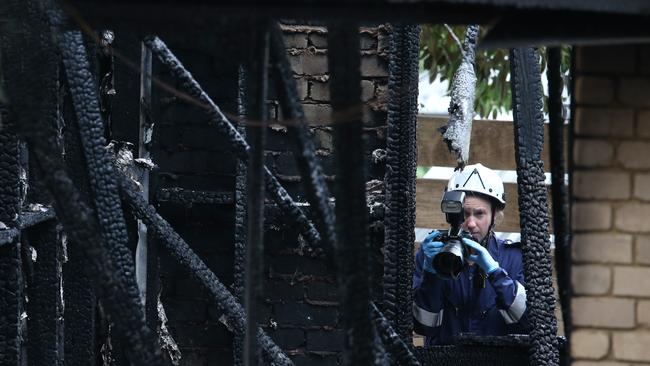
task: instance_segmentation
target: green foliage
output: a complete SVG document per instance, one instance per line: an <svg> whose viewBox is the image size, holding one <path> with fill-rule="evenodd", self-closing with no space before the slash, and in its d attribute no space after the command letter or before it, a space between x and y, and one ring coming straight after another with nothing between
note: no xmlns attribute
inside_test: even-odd
<svg viewBox="0 0 650 366"><path fill-rule="evenodd" d="M508 57L509 53L507 49L476 51L475 70L477 79L475 111L482 118L496 118L497 114L511 110L510 69ZM466 26L453 26L448 27L442 24L422 25L420 48L420 68L429 71L431 83L438 75L441 81L449 80L449 94L454 73L457 69L462 59L462 52L460 43L464 40ZM562 56L561 69L565 81L568 80L568 74L570 62L570 51L569 47L562 47ZM540 53L545 56L541 58L541 71L546 70L545 49L541 48ZM485 34L485 28L480 28L479 41ZM453 35L449 32L449 28L453 31Z"/></svg>

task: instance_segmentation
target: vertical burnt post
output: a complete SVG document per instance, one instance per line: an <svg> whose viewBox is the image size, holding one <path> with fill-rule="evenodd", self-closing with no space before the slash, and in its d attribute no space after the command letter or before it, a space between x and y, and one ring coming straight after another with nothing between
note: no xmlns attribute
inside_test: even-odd
<svg viewBox="0 0 650 366"><path fill-rule="evenodd" d="M239 303L243 303L246 271L246 262L247 235L246 219L247 201L246 197L247 178L247 166L246 161L238 157L237 160L234 197L235 211L234 265L233 268L234 281L233 294L235 298ZM240 124L237 129L242 136L246 136L244 121L245 117L245 76L243 68L239 67L238 112L240 119ZM233 365L238 366L243 366L243 346L244 338L240 333L235 333L233 339Z"/></svg>
<svg viewBox="0 0 650 366"><path fill-rule="evenodd" d="M342 297L340 304L342 310L341 319L345 333L343 365L370 365L373 361L373 330L370 317L370 278L368 228L368 216L366 203L361 92L360 61L360 39L357 26L353 23L339 22L331 24L328 28L328 60L330 72L330 92L333 111L335 160L337 168L335 192L336 202L336 230L339 249L336 258L340 265L338 279Z"/></svg>
<svg viewBox="0 0 650 366"><path fill-rule="evenodd" d="M30 366L50 365L55 366L63 366L64 357L63 350L63 303L61 295L63 250L62 245L62 233L55 220L49 220L27 230L26 234L29 244L36 249L36 256L31 277L28 281L29 285L28 289L29 299L27 306L29 336L28 345L29 356L28 361Z"/></svg>
<svg viewBox="0 0 650 366"><path fill-rule="evenodd" d="M59 223L55 219L50 219L26 230L27 243L36 250L27 259L31 264L32 272L27 277L27 299L26 309L28 316L27 322L28 336L28 365L33 366L47 365L64 366L64 304L62 294L62 266L65 259L64 244L65 236ZM52 199L43 182L43 175L33 155L26 151L27 161L23 166L28 166L28 177L27 202L50 203ZM55 104L51 110L47 111L47 119L59 129L62 120L59 109ZM52 80L58 82L58 66ZM58 95L52 95L53 100Z"/></svg>
<svg viewBox="0 0 650 366"><path fill-rule="evenodd" d="M554 313L555 301L552 283L552 266L550 256L550 242L548 228L548 212L544 170L541 154L544 139L542 90L538 51L532 48L517 48L510 51L512 89L514 124L514 140L517 165L517 175L521 230L525 277L527 292L527 305L532 326L531 337L530 364L534 366L559 364L556 319Z"/></svg>
<svg viewBox="0 0 650 366"><path fill-rule="evenodd" d="M262 283L264 224L264 197L265 181L264 157L267 111L266 105L268 76L267 72L269 49L267 21L258 19L250 24L250 32L248 50L245 61L246 85L246 105L247 137L250 144L250 157L248 163L247 186L246 192L248 205L247 212L248 227L247 232L248 246L247 244L245 303L247 323L244 347L244 365L256 365L261 364L260 354L258 350L256 337L258 324L260 306L263 302Z"/></svg>
<svg viewBox="0 0 650 366"><path fill-rule="evenodd" d="M555 235L555 258L558 288L564 327L564 331L567 341L563 349L562 359L564 364L570 365L570 339L572 328L571 301L572 294L571 273L571 243L570 232L569 199L568 188L565 182L566 166L564 157L565 151L564 121L562 97L563 84L561 73L561 49L556 47L547 48L548 69L549 113L550 153L552 188L553 220Z"/></svg>
<svg viewBox="0 0 650 366"><path fill-rule="evenodd" d="M386 167L385 237L384 274L384 302L385 316L393 325L398 334L406 341L412 336L413 329L412 318L412 285L414 232L415 222L415 180L417 159L416 138L419 40L420 27L412 25L395 25L393 29L390 42L388 120Z"/></svg>
<svg viewBox="0 0 650 366"><path fill-rule="evenodd" d="M22 316L24 311L23 292L24 288L23 281L21 259L21 240L19 235L7 244L0 246L0 290L2 294L0 298L0 365L22 365L21 351L23 335ZM5 104L0 106L0 221L5 231L10 227L17 227L22 201L20 175L20 145L18 137L14 130L15 126L9 119ZM2 61L7 63L5 54ZM3 79L0 74L0 82Z"/></svg>

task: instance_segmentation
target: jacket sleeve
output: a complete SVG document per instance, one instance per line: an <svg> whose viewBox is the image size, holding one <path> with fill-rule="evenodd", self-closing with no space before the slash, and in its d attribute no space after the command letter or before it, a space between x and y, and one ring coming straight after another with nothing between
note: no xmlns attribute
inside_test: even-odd
<svg viewBox="0 0 650 366"><path fill-rule="evenodd" d="M496 303L500 313L505 321L508 333L529 333L529 325L525 285L523 267L521 251L517 248L511 248L512 254L509 263L509 267L512 273L508 273L505 269L500 267L488 277L496 293Z"/></svg>
<svg viewBox="0 0 650 366"><path fill-rule="evenodd" d="M414 329L416 333L429 337L436 337L440 330L444 314L443 309L443 294L442 289L443 281L435 275L423 270L424 253L420 247L415 257L413 280L414 299L413 304Z"/></svg>

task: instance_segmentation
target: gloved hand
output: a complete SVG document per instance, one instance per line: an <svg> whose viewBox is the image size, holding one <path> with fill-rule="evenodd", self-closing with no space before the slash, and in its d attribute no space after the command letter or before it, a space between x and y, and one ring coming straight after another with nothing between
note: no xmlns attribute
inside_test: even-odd
<svg viewBox="0 0 650 366"><path fill-rule="evenodd" d="M438 254L443 247L444 243L435 240L442 235L436 230L428 234L428 235L422 243L422 247L424 255L424 261L423 266L424 270L434 275L436 272L432 265L433 258Z"/></svg>
<svg viewBox="0 0 650 366"><path fill-rule="evenodd" d="M476 263L484 270L486 274L490 274L499 268L499 264L492 257L487 249L475 241L471 240L472 239L463 238L463 243L468 246L474 249L475 253L469 256L469 260L470 260Z"/></svg>

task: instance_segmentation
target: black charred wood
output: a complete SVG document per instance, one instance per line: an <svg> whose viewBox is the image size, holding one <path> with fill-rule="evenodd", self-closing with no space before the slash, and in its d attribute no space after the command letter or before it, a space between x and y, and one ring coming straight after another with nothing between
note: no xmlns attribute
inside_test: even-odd
<svg viewBox="0 0 650 366"><path fill-rule="evenodd" d="M213 299L218 311L224 314L226 324L235 334L244 335L246 326L246 317L243 307L199 257L193 252L189 246L173 229L170 224L159 215L153 206L147 203L138 191L135 183L123 176L119 176L122 199L127 203L134 215L145 223L150 231L159 240L161 244L181 266L185 268L189 274L205 288ZM258 326L257 333L257 341L265 359L277 365L294 365L291 361L273 341Z"/></svg>
<svg viewBox="0 0 650 366"><path fill-rule="evenodd" d="M0 300L0 364L17 366L22 365L24 361L21 353L23 334L23 327L21 318L24 307L24 282L22 274L20 233L17 229L22 202L20 172L20 144L15 128L18 121L12 118L6 111L7 106L0 106L3 121L0 125L0 220L7 229L0 233L0 241L9 245L0 246L0 290L3 295ZM11 55L4 46L1 53L3 61L9 59ZM2 44L7 45L10 35L2 35ZM6 69L2 71L5 75L10 71ZM5 88L9 86L8 79Z"/></svg>
<svg viewBox="0 0 650 366"><path fill-rule="evenodd" d="M26 229L40 224L46 221L51 220L55 218L55 214L53 209L48 207L43 207L43 210L39 210L34 212L30 211L23 211L20 215L18 221L18 227L21 229Z"/></svg>
<svg viewBox="0 0 650 366"><path fill-rule="evenodd" d="M156 194L156 200L163 202L169 202L189 205L201 203L210 204L217 204L228 205L233 204L234 201L232 192L217 191L199 191L175 187L173 188L160 188Z"/></svg>
<svg viewBox="0 0 650 366"><path fill-rule="evenodd" d="M28 347L29 355L28 359L29 365L38 366L42 365L63 366L64 362L64 317L63 300L61 296L63 251L62 242L62 234L56 222L50 221L30 228L26 234L29 245L35 249L37 255L36 260L33 264L33 275L28 281L28 292L29 300L27 306L29 337Z"/></svg>
<svg viewBox="0 0 650 366"><path fill-rule="evenodd" d="M400 335L394 331L389 322L378 309L375 304L372 304L372 313L373 321L382 341L390 355L392 359L396 360L396 364L414 366L419 366L420 364Z"/></svg>
<svg viewBox="0 0 650 366"><path fill-rule="evenodd" d="M394 326L399 335L406 341L411 338L413 330L412 315L412 286L414 229L415 225L415 179L417 160L416 138L419 40L420 27L413 25L394 25L390 41L388 122L385 183L386 187L386 195L384 223L385 227L384 284L384 314Z"/></svg>
<svg viewBox="0 0 650 366"><path fill-rule="evenodd" d="M23 365L25 360L22 356L23 340L25 338L23 322L26 320L22 316L24 312L24 280L22 274L21 249L21 243L17 237L14 244L0 247L0 290L5 295L0 298L0 338L0 364L5 365L13 365L18 366Z"/></svg>
<svg viewBox="0 0 650 366"><path fill-rule="evenodd" d="M245 161L249 160L250 147L246 141L202 88L176 57L159 38L145 38L145 44L150 47L160 62L168 68L173 76L181 82L181 86L192 97L200 102L199 107L204 108L210 119L210 124L227 137L230 144L239 158ZM303 236L313 247L318 247L321 240L319 233L303 212L296 204L291 197L269 170L265 167L265 177L267 193L278 205L288 217L295 221ZM195 100L191 99L192 103L196 104Z"/></svg>
<svg viewBox="0 0 650 366"><path fill-rule="evenodd" d="M163 365L155 350L155 342L150 331L145 327L137 291L133 293L130 282L134 282L128 270L128 263L123 263L104 249L104 243L120 236L119 228L105 230L107 237L105 242L100 230L109 226L113 218L121 215L117 186L113 183L114 198L118 198L116 207L107 192L95 192L103 199L109 198L98 207L106 207L105 215L114 216L110 218L102 217L102 226L96 221L93 209L83 202L60 161L60 151L56 147L56 134L52 129L56 116L57 55L51 42L54 37L59 42L72 93L72 97L80 111L80 130L89 143L86 147L88 158L101 179L106 179L110 172L103 163L109 160L101 158L105 151L101 143L103 130L95 91L80 32L59 30L67 26L62 12L53 6L47 11L53 30L53 38L45 21L45 15L37 10L21 19L29 24L27 33L16 39L12 39L14 54L27 54L13 58L9 68L13 69L11 84L17 86L9 93L13 108L22 110L15 115L20 119L21 131L28 141L55 200L54 207L66 233L72 239L83 244L85 260L83 267L76 270L86 270L93 275L101 289L102 298L117 328L124 333L133 363L140 365ZM34 2L27 4L27 8L40 9ZM86 122L99 122L99 127L83 124ZM24 44L31 44L31 49L25 53ZM22 14L18 9L14 16Z"/></svg>
<svg viewBox="0 0 650 366"><path fill-rule="evenodd" d="M234 198L235 204L235 228L234 251L234 273L233 294L236 300L243 304L246 267L245 263L247 240L247 232L246 228L247 216L247 197L246 193L247 169L247 165L245 161L238 159L236 169ZM241 121L245 121L245 72L240 67L238 84L239 88L238 93L238 112ZM233 339L233 366L239 366L243 365L243 345L244 339L243 334L235 333ZM245 138L245 129L244 125L240 125L237 129L240 134Z"/></svg>
<svg viewBox="0 0 650 366"><path fill-rule="evenodd" d="M66 364L77 366L86 365L96 359L96 350L100 347L97 340L98 326L96 321L97 305L97 296L93 276L85 268L85 261L83 243L78 243L72 235L67 242L68 259L63 268L63 278L65 285L63 290L64 296L65 342ZM65 148L65 163L67 171L84 205L94 210L91 197L89 179L85 169L86 164L73 105L63 69L60 74L61 85L59 91L62 97L60 109L62 113L62 121L68 121L63 132L63 140Z"/></svg>
<svg viewBox="0 0 650 366"><path fill-rule="evenodd" d="M16 243L15 239L20 235L20 230L19 230L15 228L10 228L0 231L0 246L8 245L9 244L11 245Z"/></svg>
<svg viewBox="0 0 650 366"><path fill-rule="evenodd" d="M524 268L526 277L527 305L532 328L531 333L530 365L536 366L547 365L559 365L558 343L556 336L557 328L555 314L555 301L552 280L552 266L550 254L550 242L548 228L548 212L544 170L541 154L544 139L543 120L543 100L539 62L539 55L534 48L521 48L510 50L514 123L515 152L517 164L517 174L521 232L523 247Z"/></svg>
<svg viewBox="0 0 650 366"><path fill-rule="evenodd" d="M134 276L135 270L132 255L128 247L128 239L126 225L122 211L110 157L105 149L106 142L103 132L104 125L102 121L97 98L95 84L86 59L86 54L80 32L63 32L58 34L58 40L61 51L72 98L76 111L78 125L86 161L86 165L101 235L107 248L107 253L115 263L119 274L114 278L119 281L125 296L123 304L129 307L129 316L122 319L111 318L119 337L124 337L124 342L133 348L126 351L130 358L137 363L148 364L163 364L152 331L147 327L144 317L144 310L140 301L139 291Z"/></svg>
<svg viewBox="0 0 650 366"><path fill-rule="evenodd" d="M548 102L550 124L549 128L550 140L550 153L552 188L553 223L555 238L555 249L554 256L556 265L558 290L562 312L563 327L567 342L562 352L563 363L569 365L571 361L570 352L570 337L572 329L571 296L572 298L571 269L572 262L571 253L569 202L568 186L565 182L565 175L567 171L564 156L564 130L565 126L564 122L562 96L563 85L561 73L561 48L547 48L548 69L547 73L549 90L549 104Z"/></svg>
<svg viewBox="0 0 650 366"><path fill-rule="evenodd" d="M247 125L246 130L247 139L250 144L249 157L247 169L247 246L244 303L247 321L244 342L244 365L253 366L262 364L256 336L259 320L259 309L263 304L263 274L264 238L264 204L265 196L264 173L265 145L267 124L268 64L269 45L268 26L266 21L257 19L249 24L250 41L245 61L246 82L246 93L245 97Z"/></svg>
<svg viewBox="0 0 650 366"><path fill-rule="evenodd" d="M373 328L370 316L371 289L369 256L370 250L367 228L368 227L365 185L366 181L363 155L362 116L359 39L358 27L351 23L341 22L332 24L328 29L328 62L330 69L330 92L333 110L335 159L337 165L336 186L336 225L337 241L339 249L336 257L340 264L338 275L341 297L341 322L346 333L343 357L343 365L368 365L373 364L375 357L373 350Z"/></svg>
<svg viewBox="0 0 650 366"><path fill-rule="evenodd" d="M329 201L330 193L323 176L322 169L315 155L315 148L302 105L298 96L296 84L291 66L288 60L282 32L278 24L274 23L271 28L270 36L271 46L270 60L274 69L274 75L282 113L288 122L287 130L295 142L299 153L295 154L297 166L301 175L301 179L304 184L306 195L315 215L315 221L323 242L322 247L331 263L335 266L334 254L336 245L334 212Z"/></svg>

